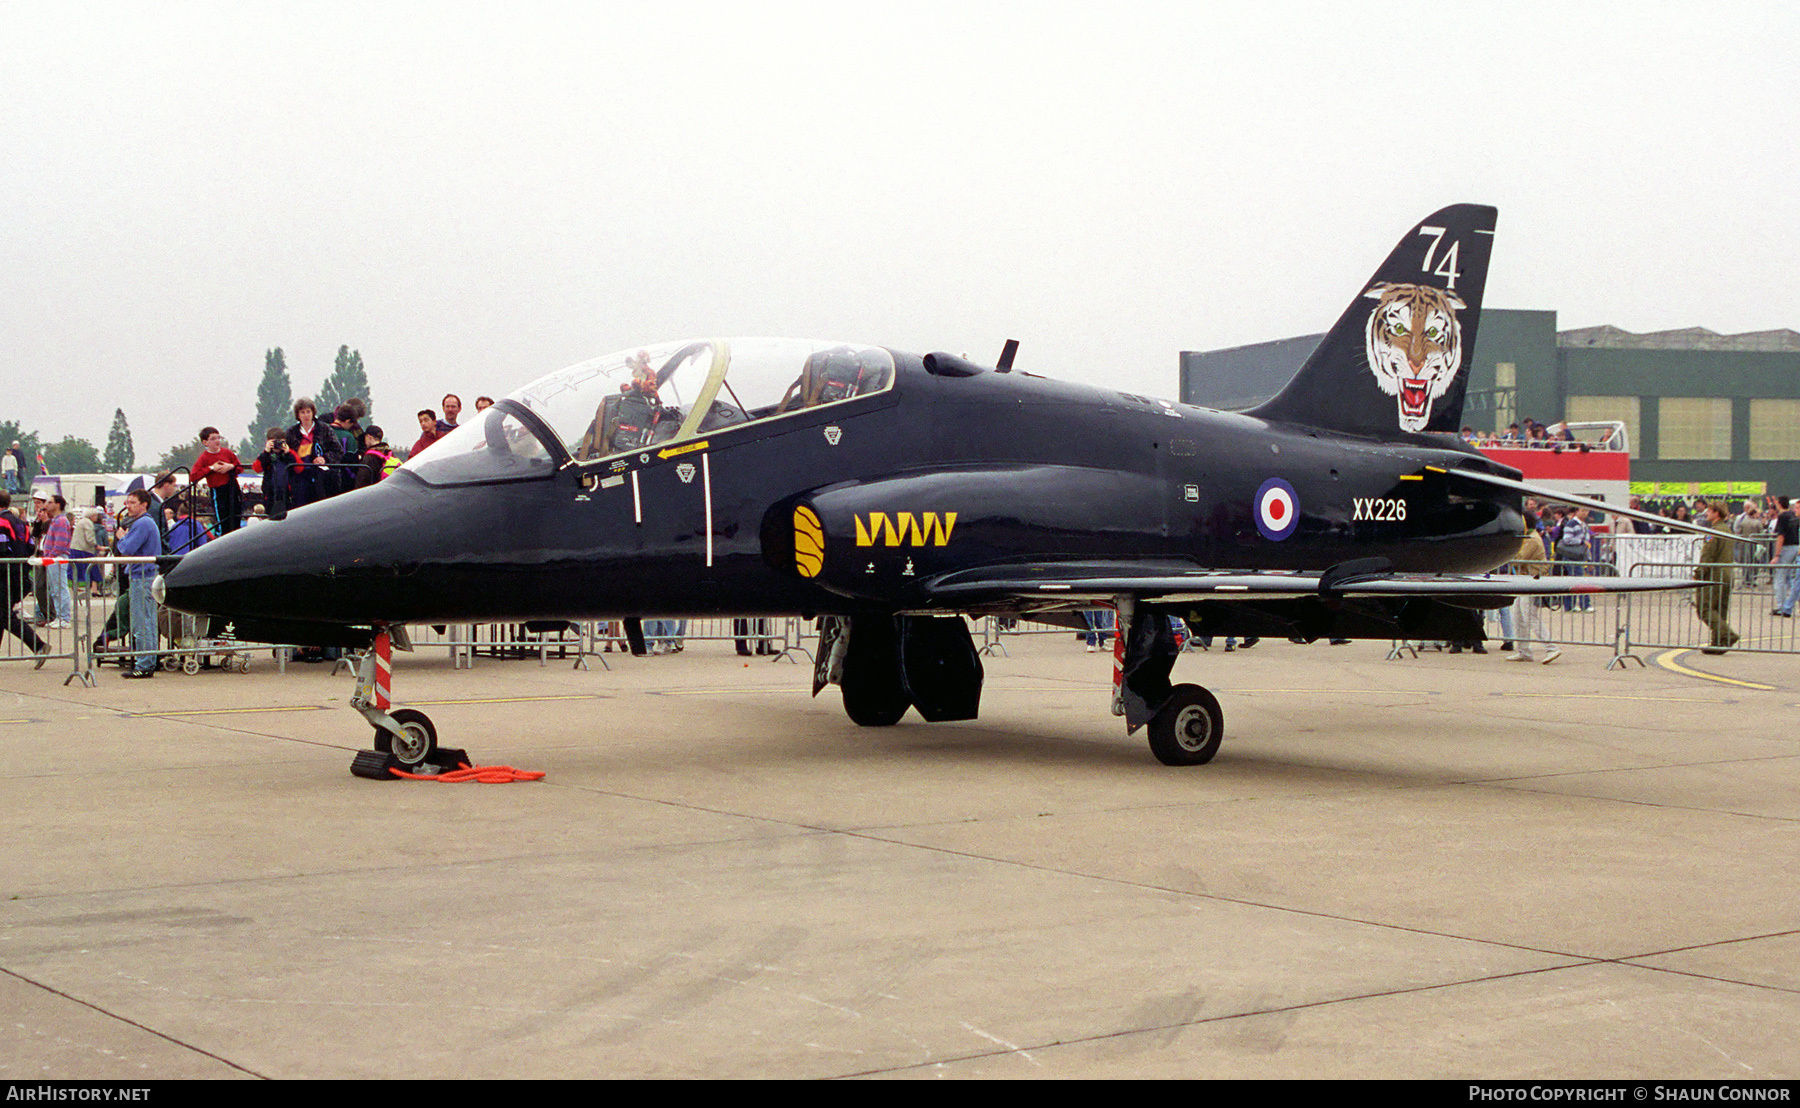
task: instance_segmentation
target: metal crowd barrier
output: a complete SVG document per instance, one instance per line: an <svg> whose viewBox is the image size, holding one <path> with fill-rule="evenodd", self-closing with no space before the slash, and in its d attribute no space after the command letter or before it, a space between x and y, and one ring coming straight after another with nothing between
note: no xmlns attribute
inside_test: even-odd
<svg viewBox="0 0 1800 1108"><path fill-rule="evenodd" d="M785 660L798 664L797 654L813 658L813 650L804 645L806 639L817 639L814 623L795 617L754 617L745 619L643 620L646 643L654 653L677 653L689 642L732 642L752 651L753 657L759 644L763 647L763 654L776 661ZM601 621L597 633L606 645L622 651L628 650L622 621Z"/></svg>
<svg viewBox="0 0 1800 1108"><path fill-rule="evenodd" d="M71 672L64 684L77 680L90 687L95 684L94 668L104 664L134 665L138 651L130 623L129 591L123 585L130 565L157 563L154 557L103 556L88 558L56 558L0 559L11 636L0 636L0 661L23 655L31 636L50 643L46 658L69 658ZM153 604L158 633L151 654L160 668L195 673L207 666L247 673L251 651L271 648L282 661L284 647L206 638L206 621ZM58 583L59 576L67 587L65 611ZM150 579L143 579L141 587L149 587Z"/></svg>
<svg viewBox="0 0 1800 1108"><path fill-rule="evenodd" d="M1527 598L1527 603L1533 606L1545 636L1537 640L1559 646L1576 645L1612 647L1621 654L1620 644L1625 640L1629 610L1628 598L1620 594L1572 594L1561 596ZM1617 569L1607 562L1545 561L1513 562L1519 575L1535 578L1575 577L1618 577ZM1497 644L1515 640L1520 628L1506 626L1517 622L1516 606L1506 609L1508 618L1504 623L1499 609L1486 612L1486 629L1489 639Z"/></svg>
<svg viewBox="0 0 1800 1108"><path fill-rule="evenodd" d="M1800 636L1795 627L1800 618L1775 615L1781 603L1776 594L1777 586L1792 585L1794 575L1800 575L1800 565L1785 567L1753 562L1740 562L1727 565L1690 563L1641 563L1633 567L1631 577L1698 578L1702 571L1726 570L1730 587L1725 618L1739 638L1730 650L1772 653L1800 653ZM1711 631L1699 614L1708 589L1675 592L1635 594L1629 630L1629 645L1655 649L1674 648L1704 648L1712 645ZM1659 604L1657 598L1675 598Z"/></svg>
<svg viewBox="0 0 1800 1108"><path fill-rule="evenodd" d="M978 653L985 656L1010 656L1003 639L1018 636L1071 635L1078 641L1093 638L1097 646L1111 641L1115 622L1114 612L1109 608L1085 610L1094 616L1092 630L1076 630L1070 627L1038 622L1014 617L988 616L980 620L981 642Z"/></svg>
<svg viewBox="0 0 1800 1108"><path fill-rule="evenodd" d="M545 625L536 630L525 624L488 624L408 625L407 634L415 651L443 649L447 651L454 669L470 669L478 655L499 659L520 659L536 656L541 667L554 658L560 661L573 658L573 668L589 669L588 658L600 656L595 648L591 623L559 623L553 626ZM348 664L351 655L346 655L333 670ZM611 668L601 657L603 668Z"/></svg>
<svg viewBox="0 0 1800 1108"><path fill-rule="evenodd" d="M1633 649L1700 649L1712 646L1712 636L1696 602L1703 590L1691 589L1636 593L1604 593L1528 598L1545 634L1537 642L1611 648L1610 669L1632 660L1644 663ZM1685 580L1698 579L1703 570L1723 568L1730 572L1732 589L1726 618L1740 639L1728 649L1774 653L1800 653L1800 616L1779 616L1775 588L1785 581L1800 585L1800 563L1786 569L1760 562L1741 562L1719 567L1691 561L1639 562L1630 567L1628 578L1659 576ZM1005 639L1016 636L1062 635L1081 640L1088 634L1068 627L990 616L982 620L980 653L1006 655ZM1535 577L1620 577L1617 568L1605 562L1545 561L1515 564L1524 575ZM1508 606L1505 626L1497 609L1485 614L1489 649L1518 637L1514 606ZM1388 655L1390 659L1431 645L1411 640L1394 640ZM1198 649L1198 641L1190 638L1184 649ZM1096 633L1110 639L1110 627Z"/></svg>
<svg viewBox="0 0 1800 1108"><path fill-rule="evenodd" d="M1706 590L1689 589L1638 593L1584 594L1530 599L1542 623L1549 644L1611 647L1608 670L1633 660L1645 664L1635 649L1704 649L1712 646L1712 632L1700 615L1700 601ZM1710 565L1687 560L1633 563L1628 569L1627 578L1663 577L1681 580L1699 579L1703 571L1723 569L1730 575L1731 590L1726 618L1740 639L1728 649L1774 653L1800 653L1800 638L1795 619L1775 615L1774 585L1782 580L1781 568L1757 561ZM1619 577L1616 567L1601 562L1515 562L1534 576L1573 575ZM1514 639L1520 628L1503 629L1497 610L1486 615L1486 632L1492 644ZM1397 644L1389 657L1418 644Z"/></svg>
<svg viewBox="0 0 1800 1108"><path fill-rule="evenodd" d="M471 668L476 657L517 659L537 655L542 666L552 657L563 660L573 657L575 668L588 668L588 659L596 658L610 670L605 654L630 652L621 620L603 621L573 621L536 631L529 624L413 625L407 629L415 650L447 649L455 669ZM678 653L689 642L742 642L752 651L760 644L765 648L760 653L776 661L798 662L797 655L813 656L804 640L817 637L810 622L793 617L754 620L740 632L734 619L643 620L646 643L655 654Z"/></svg>
<svg viewBox="0 0 1800 1108"><path fill-rule="evenodd" d="M81 655L82 635L90 619L85 587L79 603L69 591L66 612L59 612L57 574L67 586L66 559L24 558L0 558L0 635L0 664L30 663L35 669L64 661L69 672L63 684L82 678Z"/></svg>

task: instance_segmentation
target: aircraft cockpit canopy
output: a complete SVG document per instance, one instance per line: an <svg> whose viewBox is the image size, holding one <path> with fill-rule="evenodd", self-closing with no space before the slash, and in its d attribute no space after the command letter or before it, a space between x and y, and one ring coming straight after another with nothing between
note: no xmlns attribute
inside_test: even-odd
<svg viewBox="0 0 1800 1108"><path fill-rule="evenodd" d="M551 475L557 464L543 441L515 414L494 405L465 422L449 434L407 460L402 468L434 485L454 485L537 478Z"/></svg>
<svg viewBox="0 0 1800 1108"><path fill-rule="evenodd" d="M774 338L684 341L634 348L586 361L541 378L505 398L530 411L557 436L563 453L580 463L720 433L887 391L895 382L895 359L885 348L855 344ZM435 485L523 479L549 475L557 464L552 451L504 400L408 461L404 468Z"/></svg>
<svg viewBox="0 0 1800 1108"><path fill-rule="evenodd" d="M571 457L579 463L708 435L882 392L893 386L895 359L885 348L808 340L754 338L679 342L630 349L585 362L550 375L511 395L555 430Z"/></svg>

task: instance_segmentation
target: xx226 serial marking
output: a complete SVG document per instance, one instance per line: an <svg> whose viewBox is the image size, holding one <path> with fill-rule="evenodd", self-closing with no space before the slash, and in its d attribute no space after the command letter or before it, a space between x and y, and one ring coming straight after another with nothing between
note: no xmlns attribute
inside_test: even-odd
<svg viewBox="0 0 1800 1108"><path fill-rule="evenodd" d="M1405 500L1400 498L1353 498L1353 521L1404 521L1407 517L1407 505Z"/></svg>

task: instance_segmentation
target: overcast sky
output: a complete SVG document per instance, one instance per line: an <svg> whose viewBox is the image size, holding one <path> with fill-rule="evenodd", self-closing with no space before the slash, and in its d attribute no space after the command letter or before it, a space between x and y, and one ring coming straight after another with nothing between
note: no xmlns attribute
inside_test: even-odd
<svg viewBox="0 0 1800 1108"><path fill-rule="evenodd" d="M1016 336L1020 369L1174 397L1178 354L1324 330L1412 223L1449 202L1490 202L1501 209L1486 304L1559 311L1559 326L1798 328L1800 4L1507 3L829 4L387 3L0 3L0 419L104 444L114 407L125 409L142 463L209 423L244 436L267 348L284 347L297 395L316 390L341 343L362 352L379 421L403 430L445 391L499 396L556 367L632 344L691 336L777 334L959 351L989 362Z"/></svg>

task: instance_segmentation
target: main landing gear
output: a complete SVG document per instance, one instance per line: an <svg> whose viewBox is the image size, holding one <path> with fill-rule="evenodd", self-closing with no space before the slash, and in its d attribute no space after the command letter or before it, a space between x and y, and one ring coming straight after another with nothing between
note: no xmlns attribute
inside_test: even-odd
<svg viewBox="0 0 1800 1108"><path fill-rule="evenodd" d="M861 727L886 727L897 723L911 707L930 723L977 719L984 673L965 621L960 616L938 617L869 613L853 616L823 616L813 683L814 696L828 684L840 685L846 714Z"/></svg>
<svg viewBox="0 0 1800 1108"><path fill-rule="evenodd" d="M1206 765L1216 755L1224 735L1224 719L1218 700L1209 690L1194 684L1171 685L1168 679L1179 651L1168 617L1157 611L1137 611L1133 597L1115 597L1120 632L1114 644L1114 714L1125 717L1128 735L1148 724L1148 742L1153 755L1166 766Z"/></svg>
<svg viewBox="0 0 1800 1108"><path fill-rule="evenodd" d="M416 775L435 775L469 762L465 751L439 747L435 727L427 714L410 708L390 711L391 651L396 639L402 650L412 649L403 628L380 629L372 645L358 662L356 691L349 703L374 726L373 749L357 753L351 766L352 775L378 780L395 780L392 769Z"/></svg>
<svg viewBox="0 0 1800 1108"><path fill-rule="evenodd" d="M897 723L911 707L931 722L976 719L984 672L962 617L945 618L871 613L822 617L813 684L814 696L831 683L840 686L847 716L861 727L885 727ZM1224 733L1223 712L1215 695L1195 684L1171 685L1169 678L1179 650L1167 616L1160 611L1137 611L1132 597L1119 597L1114 600L1122 633L1114 639L1114 714L1125 718L1129 735L1147 726L1150 750L1159 761L1172 767L1210 763L1219 749Z"/></svg>

